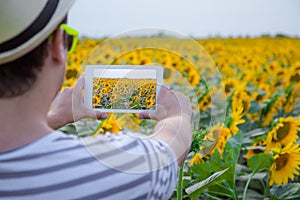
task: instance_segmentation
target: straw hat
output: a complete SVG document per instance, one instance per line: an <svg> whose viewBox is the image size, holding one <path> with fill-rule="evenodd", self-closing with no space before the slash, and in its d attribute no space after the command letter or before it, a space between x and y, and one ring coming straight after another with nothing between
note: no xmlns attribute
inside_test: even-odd
<svg viewBox="0 0 300 200"><path fill-rule="evenodd" d="M56 29L60 22L64 19L75 0L1 0L0 3L0 65L17 59L28 53L42 43Z"/></svg>

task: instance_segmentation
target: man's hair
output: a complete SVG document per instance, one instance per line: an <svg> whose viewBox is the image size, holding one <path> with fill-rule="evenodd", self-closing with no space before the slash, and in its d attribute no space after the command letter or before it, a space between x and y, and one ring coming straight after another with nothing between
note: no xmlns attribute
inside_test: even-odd
<svg viewBox="0 0 300 200"><path fill-rule="evenodd" d="M28 91L32 86L35 82L37 78L37 73L41 71L45 59L48 55L49 51L48 50L48 39L41 44L33 50L27 54L20 58L11 62L0 65L0 98L7 98L14 97L22 95Z"/></svg>
<svg viewBox="0 0 300 200"><path fill-rule="evenodd" d="M22 57L18 59L11 62L0 65L0 98L9 98L23 95L29 90L30 90L36 81L38 73L42 70L44 63L45 58L47 57L49 52L48 45L48 39L47 39L33 50ZM67 17L66 15L60 24L67 23ZM66 33L64 33L64 44L66 47ZM56 32L56 28L55 31L50 35L52 35Z"/></svg>

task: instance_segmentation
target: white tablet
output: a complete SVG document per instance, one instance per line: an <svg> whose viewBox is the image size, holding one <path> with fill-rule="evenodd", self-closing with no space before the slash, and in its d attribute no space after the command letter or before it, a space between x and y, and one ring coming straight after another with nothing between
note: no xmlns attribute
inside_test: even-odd
<svg viewBox="0 0 300 200"><path fill-rule="evenodd" d="M119 65L88 65L85 69L84 103L86 107L103 112L126 113L137 113L148 110L156 110L157 98L163 79L163 68L159 66Z"/></svg>

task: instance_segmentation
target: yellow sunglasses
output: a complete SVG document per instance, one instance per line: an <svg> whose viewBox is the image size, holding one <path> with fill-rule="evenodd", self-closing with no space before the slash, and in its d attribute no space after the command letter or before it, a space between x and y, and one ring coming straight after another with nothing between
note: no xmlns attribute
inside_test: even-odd
<svg viewBox="0 0 300 200"><path fill-rule="evenodd" d="M66 24L61 24L59 27L64 30L65 34L66 32L67 40L65 42L67 47L68 53L69 54L71 54L75 50L78 40L79 32L73 28L69 26ZM52 34L49 38L49 40L52 40L53 36Z"/></svg>
<svg viewBox="0 0 300 200"><path fill-rule="evenodd" d="M73 28L69 26L66 24L61 24L60 27L62 29L66 32L67 36L67 40L68 54L73 53L75 49L78 41L79 32Z"/></svg>

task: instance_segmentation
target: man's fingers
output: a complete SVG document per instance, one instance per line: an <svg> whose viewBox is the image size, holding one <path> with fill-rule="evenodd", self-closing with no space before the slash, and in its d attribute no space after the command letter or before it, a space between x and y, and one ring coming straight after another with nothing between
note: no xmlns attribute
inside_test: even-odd
<svg viewBox="0 0 300 200"><path fill-rule="evenodd" d="M77 81L73 88L73 93L72 97L73 103L73 109L75 109L80 106L83 102L83 100L82 91L84 87L84 83L85 79L84 80L84 75L81 75L79 79Z"/></svg>
<svg viewBox="0 0 300 200"><path fill-rule="evenodd" d="M139 118L142 119L150 119L150 112L149 111L145 111L140 113L139 114Z"/></svg>
<svg viewBox="0 0 300 200"><path fill-rule="evenodd" d="M109 116L105 113L100 112L96 111L97 120L98 119L107 119Z"/></svg>
<svg viewBox="0 0 300 200"><path fill-rule="evenodd" d="M108 118L108 115L105 113L101 113L101 112L90 109L87 108L82 105L83 101L82 91L84 87L84 80L85 82L84 74L82 74L80 78L77 81L73 89L73 111L75 119L77 114L78 116L76 117L80 119L83 118L104 119Z"/></svg>
<svg viewBox="0 0 300 200"><path fill-rule="evenodd" d="M171 84L163 84L162 87L166 89L170 90L171 86Z"/></svg>
<svg viewBox="0 0 300 200"><path fill-rule="evenodd" d="M84 75L81 75L79 79L77 80L75 85L74 86L73 91L74 89L74 95L77 97L82 96L82 91L84 87L84 83L85 79L84 80Z"/></svg>
<svg viewBox="0 0 300 200"><path fill-rule="evenodd" d="M74 84L73 93L73 105L77 106L82 103L82 92L84 85L84 75L85 74L81 75L79 79L77 80L75 86Z"/></svg>
<svg viewBox="0 0 300 200"><path fill-rule="evenodd" d="M91 110L86 108L85 113L84 111L84 116L82 117L87 118L100 119L104 119L108 118L108 115L106 113L98 112L100 111Z"/></svg>

